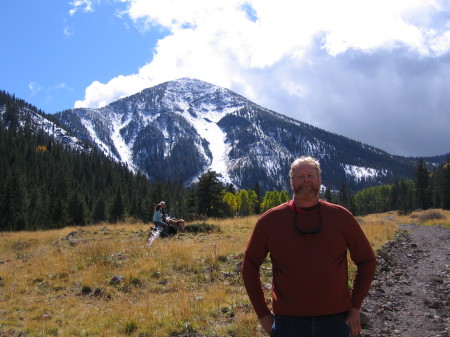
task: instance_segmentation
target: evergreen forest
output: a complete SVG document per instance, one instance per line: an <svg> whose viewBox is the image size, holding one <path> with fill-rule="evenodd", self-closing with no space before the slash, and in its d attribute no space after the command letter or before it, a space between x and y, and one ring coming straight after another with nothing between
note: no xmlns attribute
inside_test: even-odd
<svg viewBox="0 0 450 337"><path fill-rule="evenodd" d="M417 209L425 210L432 208L450 209L450 158L447 158L446 162L430 171L423 159L419 159L416 166L414 179L405 179L395 182L394 184L377 186L362 190L353 195L344 196L345 204L354 213L358 215L363 215L373 213L379 213L393 210L397 210L403 214L407 214Z"/></svg>
<svg viewBox="0 0 450 337"><path fill-rule="evenodd" d="M169 215L187 220L259 214L290 199L292 194L287 191L260 191L260 182L256 182L253 189L236 191L232 185L224 185L215 171L209 171L200 176L197 182L190 186L184 186L179 181L150 181L145 175L132 173L127 167L112 160L96 150L76 151L58 142L46 133L21 124L18 115L24 107L42 115L36 108L1 91L0 93L0 231L11 231L53 229L68 226L81 226L94 223L133 220L151 222L155 205L164 199L168 207ZM344 180L339 191L327 190L321 195L323 199L343 205L356 215L385 212L391 210L407 213L417 209L439 208L450 209L450 167L449 160L430 171L424 160L420 159L417 164L414 179L403 179L392 184L372 187L359 191L351 191Z"/></svg>

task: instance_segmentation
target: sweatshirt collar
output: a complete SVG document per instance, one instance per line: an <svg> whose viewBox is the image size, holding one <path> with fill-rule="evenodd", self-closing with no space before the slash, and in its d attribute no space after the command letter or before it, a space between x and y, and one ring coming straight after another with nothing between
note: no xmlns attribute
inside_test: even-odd
<svg viewBox="0 0 450 337"><path fill-rule="evenodd" d="M317 204L310 207L304 207L306 208L300 207L296 207L294 203L294 201L293 199L289 201L288 205L291 209L295 210L295 209L299 212L308 212L314 210L316 210L321 205L322 201L320 198Z"/></svg>

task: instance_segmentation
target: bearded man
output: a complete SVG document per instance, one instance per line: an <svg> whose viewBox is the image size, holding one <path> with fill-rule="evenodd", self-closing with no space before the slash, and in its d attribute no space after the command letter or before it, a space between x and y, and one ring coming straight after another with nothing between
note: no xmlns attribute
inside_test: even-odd
<svg viewBox="0 0 450 337"><path fill-rule="evenodd" d="M272 337L343 337L356 336L361 332L360 317L360 307L369 289L375 273L376 261L374 253L366 237L352 214L346 208L318 199L321 185L320 163L312 157L301 157L292 163L290 173L291 186L294 194L293 200L280 205L264 213L258 220L246 249L242 266L242 275L247 292L262 327ZM272 312L268 306L263 292L259 269L269 253L272 266ZM351 290L348 286L347 251L357 268Z"/></svg>

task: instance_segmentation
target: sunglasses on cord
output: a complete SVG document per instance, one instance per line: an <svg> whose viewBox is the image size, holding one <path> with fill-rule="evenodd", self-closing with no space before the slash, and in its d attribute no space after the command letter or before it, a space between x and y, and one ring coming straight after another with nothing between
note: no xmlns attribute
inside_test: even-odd
<svg viewBox="0 0 450 337"><path fill-rule="evenodd" d="M299 233L304 234L314 234L318 233L322 229L323 223L323 222L320 210L320 203L317 209L317 210L319 218L319 225L312 229L302 229L302 224L298 222L297 215L298 215L298 211L295 205L294 206L294 213L295 211L294 218L294 223L295 227Z"/></svg>

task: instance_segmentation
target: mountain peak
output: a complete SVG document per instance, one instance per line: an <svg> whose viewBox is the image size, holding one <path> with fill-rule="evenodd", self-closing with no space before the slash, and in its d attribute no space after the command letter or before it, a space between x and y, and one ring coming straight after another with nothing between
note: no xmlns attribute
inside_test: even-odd
<svg viewBox="0 0 450 337"><path fill-rule="evenodd" d="M199 175L211 169L221 174L224 182L233 184L239 188L253 188L258 182L262 190L281 189L289 190L288 173L291 161L302 155L310 155L321 159L324 185L337 189L343 181L350 181L350 187L364 187L404 177L414 163L404 158L391 156L382 151L308 125L266 109L227 89L197 79L181 78L146 89L139 93L119 100L101 109L78 109L68 110L56 116L67 126L72 128L79 137L86 139L107 154L146 174L150 180L194 182Z"/></svg>

